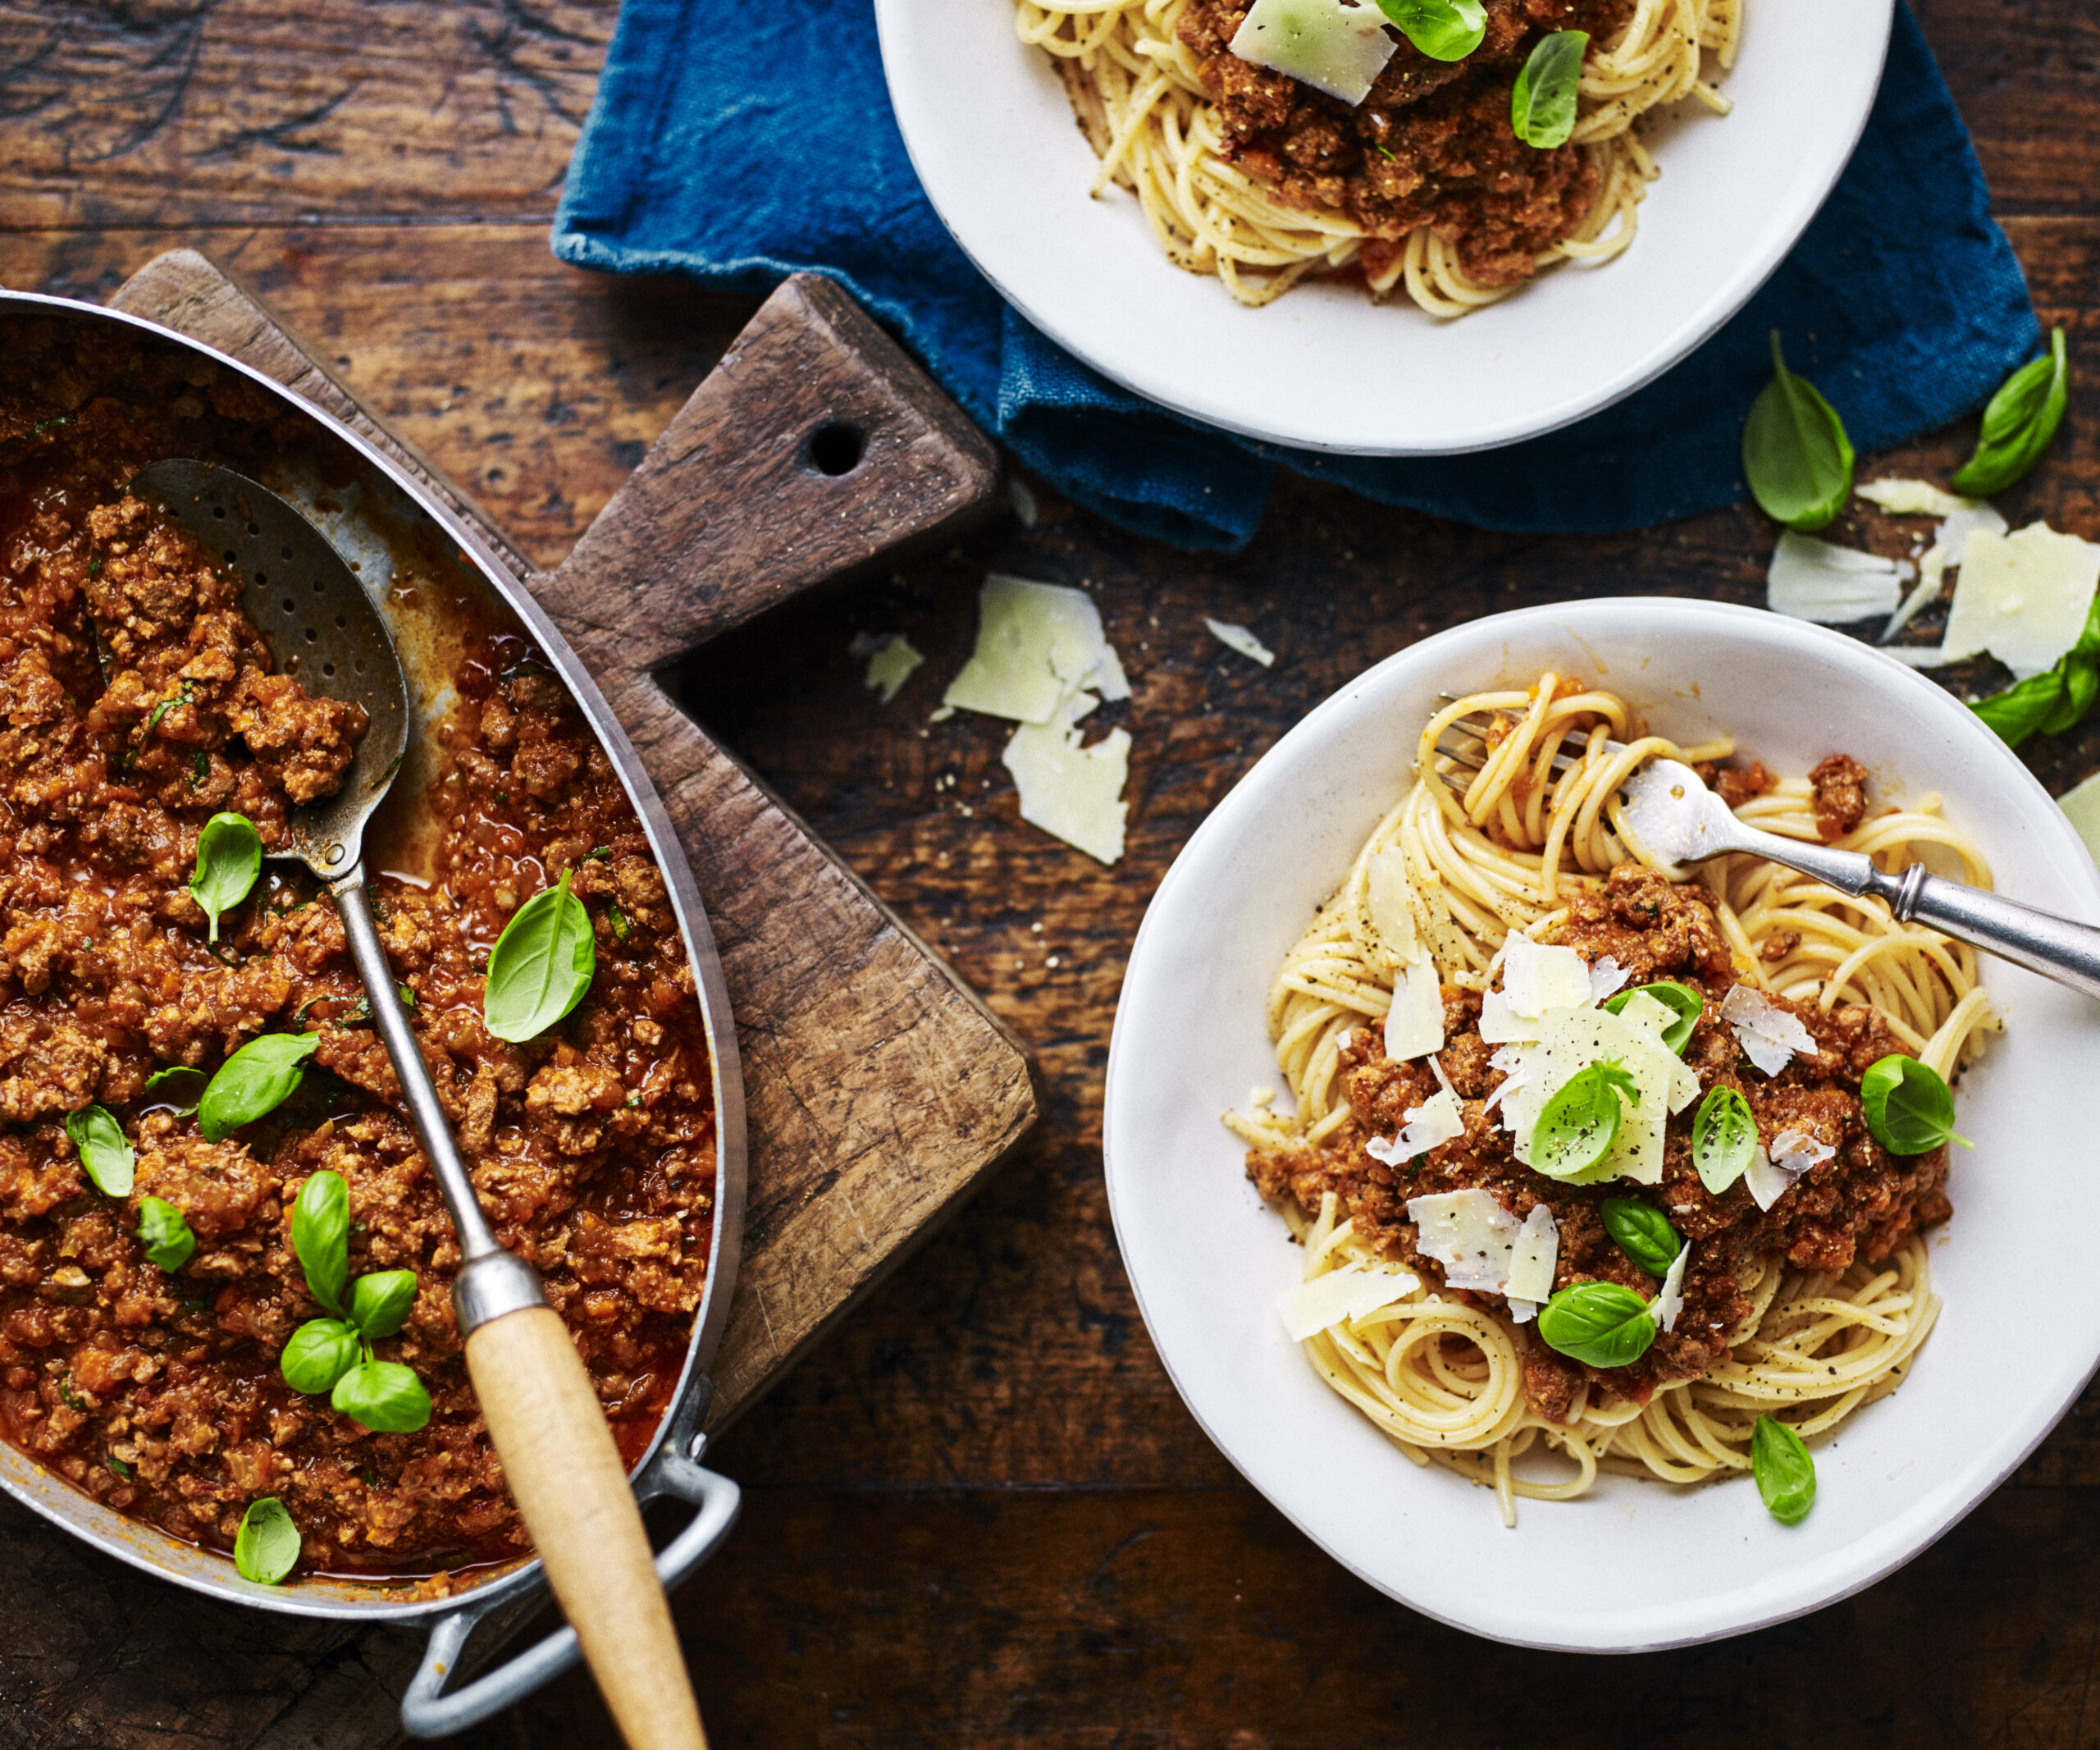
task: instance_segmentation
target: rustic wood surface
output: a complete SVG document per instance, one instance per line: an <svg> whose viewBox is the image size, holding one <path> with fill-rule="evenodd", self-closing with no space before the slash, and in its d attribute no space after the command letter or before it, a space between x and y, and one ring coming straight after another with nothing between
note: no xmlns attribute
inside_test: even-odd
<svg viewBox="0 0 2100 1750"><path fill-rule="evenodd" d="M682 677L705 720L976 987L1038 1054L1049 1119L958 1218L716 1446L710 1458L746 1486L746 1514L725 1552L678 1601L687 1652L716 1743L1395 1746L1432 1750L1561 1746L1985 1745L2049 1750L2100 1743L2100 1393L2089 1394L2013 1482L1899 1574L1818 1616L1716 1647L1613 1661L1528 1654L1475 1642L1395 1606L1324 1559L1239 1480L1182 1410L1150 1349L1113 1246L1099 1175L1099 1085L1122 962L1148 897L1197 820L1281 731L1349 674L1404 642L1486 611L1577 594L1639 591L1755 601L1773 531L1740 508L1636 535L1579 540L1487 537L1286 478L1247 553L1194 558L1122 536L1039 491L1036 524L1006 520L834 597L796 605L713 646ZM98 298L177 241L229 261L318 345L328 367L487 506L535 564L558 564L756 307L756 300L573 273L546 254L546 221L614 18L610 0L555 7L524 0L169 0L119 8L80 0L0 1L0 281ZM0 1507L19 1589L0 1586L0 1742L38 1747L369 1747L411 1651L208 1605L130 1577ZM2043 319L2070 327L2079 387L2051 459L2003 508L2099 537L2100 37L2079 0L1932 0L1917 8L1966 119ZM1133 753L1130 854L1107 871L1018 822L996 724L925 718L969 647L974 591L988 568L1093 587L1131 674ZM609 1742L604 1714L579 1676L461 1742L477 1750L542 1750ZM876 705L846 646L861 631L906 631L929 660L889 708ZM2100 722L2032 750L2029 763L2056 791L2100 765ZM1203 615L1249 624L1280 655L1264 672L1208 642ZM1960 428L1879 461L1942 471L1966 450ZM1862 514L1840 534L1898 551L1896 526Z"/></svg>

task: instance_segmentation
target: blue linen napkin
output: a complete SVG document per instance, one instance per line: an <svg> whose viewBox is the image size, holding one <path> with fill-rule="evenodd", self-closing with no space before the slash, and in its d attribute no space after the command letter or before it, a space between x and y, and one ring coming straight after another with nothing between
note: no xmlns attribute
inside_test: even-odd
<svg viewBox="0 0 2100 1750"><path fill-rule="evenodd" d="M1400 460L1324 455L1244 440L1171 413L1112 384L1046 339L1007 305L957 249L922 193L895 125L885 89L870 0L804 0L794 7L740 8L729 30L708 0L625 0L596 100L570 169L554 228L555 254L577 264L629 272L677 271L724 287L761 292L797 270L831 275L885 321L969 412L1059 491L1124 528L1192 549L1237 550L1253 536L1276 465L1340 482L1371 498L1499 530L1570 533L1639 527L1724 505L1746 496L1738 455L1742 415L1770 374L1767 331L1782 330L1791 368L1810 377L1839 409L1861 452L1898 444L1977 406L2039 342L2023 274L1999 228L1966 134L1914 18L1899 5L1885 73L1863 138L1837 188L1788 258L1738 315L1689 359L1632 396L1564 431L1486 453Z"/></svg>

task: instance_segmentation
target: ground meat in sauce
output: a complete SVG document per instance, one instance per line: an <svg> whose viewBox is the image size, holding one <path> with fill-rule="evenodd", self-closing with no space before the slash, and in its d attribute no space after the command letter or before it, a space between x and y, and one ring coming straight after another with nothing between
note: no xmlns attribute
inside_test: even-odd
<svg viewBox="0 0 2100 1750"><path fill-rule="evenodd" d="M1390 270L1406 234L1426 224L1456 249L1466 273L1484 286L1513 286L1533 275L1537 254L1574 232L1599 197L1599 173L1578 146L1535 149L1515 136L1510 121L1512 87L1526 57L1541 35L1570 28L1606 36L1631 15L1630 0L1486 0L1486 34L1480 48L1461 62L1431 60L1389 26L1398 48L1363 103L1354 107L1282 75L1238 59L1227 50L1253 0L1195 0L1182 14L1177 34L1199 60L1202 80L1219 113L1226 155L1292 204L1343 212L1364 228L1363 266L1374 276Z"/></svg>
<svg viewBox="0 0 2100 1750"><path fill-rule="evenodd" d="M1856 828L1865 815L1867 804L1865 788L1869 775L1866 769L1848 756L1838 752L1828 756L1812 769L1809 775L1814 794L1813 810L1819 833L1826 842L1837 840Z"/></svg>
<svg viewBox="0 0 2100 1750"><path fill-rule="evenodd" d="M368 1022L334 907L296 865L273 863L211 946L188 883L199 827L215 811L238 810L277 845L288 807L334 789L364 725L358 709L311 697L281 673L239 606L239 583L122 483L162 455L215 459L265 477L275 452L313 441L251 384L153 341L39 321L10 322L0 356L0 1431L95 1498L187 1540L226 1550L253 1498L280 1496L303 1530L307 1570L413 1574L517 1556L528 1548L468 1388L449 1301L457 1243L398 1104L399 1085ZM708 1061L690 971L660 871L611 768L568 694L513 628L471 626L430 803L442 829L429 887L381 876L372 884L383 939L481 1195L503 1242L536 1263L578 1342L624 1450L635 1455L668 1400L705 1276L715 1160ZM432 1395L432 1420L417 1435L375 1435L281 1381L276 1357L290 1332L317 1314L289 1241L290 1208L305 1177L325 1166L349 1181L351 1272L413 1268L419 1291L406 1327L377 1350L418 1370ZM521 1047L490 1037L479 1019L486 951L514 907L565 869L595 921L599 971L587 1002L553 1032ZM177 1063L206 1069L262 1030L318 1032L315 1066L291 1102L220 1144L144 1091L149 1074ZM94 1101L115 1112L137 1151L133 1195L112 1200L88 1183L62 1121ZM192 1259L170 1274L147 1262L135 1231L144 1195L180 1207L199 1241Z"/></svg>
<svg viewBox="0 0 2100 1750"><path fill-rule="evenodd" d="M1732 1086L1747 1100L1766 1146L1783 1130L1802 1131L1836 1151L1763 1213L1740 1181L1718 1197L1706 1190L1690 1162L1691 1107L1669 1122L1660 1185L1572 1187L1533 1173L1514 1158L1496 1113L1481 1108L1503 1079L1478 1033L1479 997L1449 985L1444 991L1447 1044L1439 1056L1467 1119L1466 1135L1394 1168L1369 1157L1365 1142L1395 1133L1406 1113L1438 1090L1427 1060L1396 1064L1386 1058L1378 1029L1358 1028L1341 1055L1352 1117L1322 1147L1249 1151L1248 1172L1267 1199L1315 1213L1329 1190L1369 1241L1440 1284L1441 1270L1418 1253L1405 1204L1412 1197L1472 1187L1487 1188L1519 1220L1545 1200L1560 1227L1555 1289L1583 1280L1615 1281L1651 1298L1660 1286L1609 1238L1597 1211L1606 1195L1652 1198L1691 1246L1678 1323L1630 1368L1591 1370L1550 1350L1524 1331L1527 1393L1543 1414L1564 1420L1585 1376L1616 1396L1644 1403L1659 1383L1701 1374L1721 1360L1751 1308L1737 1281L1750 1260L1778 1252L1797 1268L1838 1273L1857 1259L1879 1263L1914 1230L1947 1216L1946 1149L1914 1158L1890 1156L1868 1133L1857 1092L1860 1077L1876 1059L1905 1049L1875 1011L1847 1006L1828 1015L1774 998L1799 1016L1821 1049L1766 1079L1750 1064L1717 1009L1738 976L1703 886L1679 886L1631 863L1614 869L1602 890L1578 894L1558 939L1593 962L1609 955L1639 983L1668 978L1697 985L1708 1001L1683 1054L1705 1089ZM1502 1296L1463 1294L1460 1298L1500 1309Z"/></svg>

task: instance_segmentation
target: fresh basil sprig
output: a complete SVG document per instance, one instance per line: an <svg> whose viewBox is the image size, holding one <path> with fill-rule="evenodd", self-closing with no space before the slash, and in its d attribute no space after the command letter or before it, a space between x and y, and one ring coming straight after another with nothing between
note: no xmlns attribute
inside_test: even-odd
<svg viewBox="0 0 2100 1750"><path fill-rule="evenodd" d="M1662 1212L1652 1205L1628 1197L1605 1199L1599 1212L1608 1234L1635 1263L1652 1276L1665 1277L1684 1243Z"/></svg>
<svg viewBox="0 0 2100 1750"><path fill-rule="evenodd" d="M247 898L260 873L262 844L254 823L235 811L212 815L199 834L190 891L210 918L208 941L217 943L221 916Z"/></svg>
<svg viewBox="0 0 2100 1750"><path fill-rule="evenodd" d="M1796 1430L1768 1414L1759 1415L1754 1426L1751 1446L1752 1472L1761 1498L1774 1518L1789 1526L1799 1523L1812 1508L1817 1490L1814 1460Z"/></svg>
<svg viewBox="0 0 2100 1750"><path fill-rule="evenodd" d="M1568 30L1548 34L1535 44L1516 80L1512 98L1512 129L1519 139L1538 149L1552 149L1567 144L1575 126L1579 79L1590 34L1586 31Z"/></svg>
<svg viewBox="0 0 2100 1750"><path fill-rule="evenodd" d="M141 1199L139 1209L140 1220L136 1233L144 1247L146 1258L162 1271L171 1273L187 1263L196 1250L196 1239L180 1209L166 1200L149 1195Z"/></svg>
<svg viewBox="0 0 2100 1750"><path fill-rule="evenodd" d="M82 1166L97 1188L112 1198L128 1195L133 1187L135 1158L132 1146L115 1116L98 1103L67 1116L63 1125L78 1153Z"/></svg>
<svg viewBox="0 0 2100 1750"><path fill-rule="evenodd" d="M1575 1283L1556 1292L1538 1314L1537 1328L1546 1346L1585 1364L1602 1368L1625 1366L1639 1359L1654 1342L1657 1327L1650 1301L1624 1286L1601 1280Z"/></svg>
<svg viewBox="0 0 2100 1750"><path fill-rule="evenodd" d="M1479 47L1485 35L1486 16L1481 0L1376 0L1381 10L1422 54L1433 59L1450 62L1463 59Z"/></svg>
<svg viewBox="0 0 2100 1750"><path fill-rule="evenodd" d="M1709 1090L1695 1113L1691 1140L1692 1162L1705 1189L1715 1196L1723 1193L1747 1171L1758 1145L1759 1132L1755 1120L1742 1094L1732 1087L1717 1086Z"/></svg>
<svg viewBox="0 0 2100 1750"><path fill-rule="evenodd" d="M234 1556L236 1570L241 1578L257 1583L274 1585L284 1581L296 1565L301 1554L302 1539L297 1526L281 1499L267 1496L254 1501L244 1513L235 1539Z"/></svg>
<svg viewBox="0 0 2100 1750"><path fill-rule="evenodd" d="M148 1104L166 1104L180 1117L195 1113L210 1079L201 1070L185 1066L171 1066L155 1071L146 1081L144 1091Z"/></svg>
<svg viewBox="0 0 2100 1750"><path fill-rule="evenodd" d="M532 896L512 916L491 953L483 1007L486 1030L495 1037L518 1044L534 1039L568 1015L588 992L595 971L595 942L589 916L582 901L570 892L568 872L564 871L557 885Z"/></svg>
<svg viewBox="0 0 2100 1750"><path fill-rule="evenodd" d="M2065 331L2060 327L2052 331L2048 353L2012 372L1986 405L1975 454L1950 479L1955 492L1986 498L2011 485L2031 469L2054 437L2067 405L2069 374Z"/></svg>
<svg viewBox="0 0 2100 1750"><path fill-rule="evenodd" d="M207 1140L221 1141L240 1127L267 1115L295 1091L303 1079L304 1062L319 1049L319 1035L263 1034L233 1053L212 1077L200 1099L198 1109L199 1125Z"/></svg>
<svg viewBox="0 0 2100 1750"><path fill-rule="evenodd" d="M1840 417L1810 382L1789 372L1784 363L1777 329L1770 335L1775 376L1754 401L1744 428L1742 449L1745 473L1754 497L1765 513L1783 524L1806 532L1828 524L1844 506L1851 490L1855 454Z"/></svg>
<svg viewBox="0 0 2100 1750"><path fill-rule="evenodd" d="M1619 1131L1623 1103L1638 1103L1639 1087L1635 1077L1615 1060L1591 1064L1572 1076L1547 1102L1534 1128L1531 1145L1532 1169L1550 1177L1567 1180L1588 1170L1606 1158Z"/></svg>
<svg viewBox="0 0 2100 1750"><path fill-rule="evenodd" d="M1681 1058L1705 1005L1703 995L1696 989L1677 980L1662 980L1623 990L1609 998L1603 1006L1607 1012L1619 1013L1635 994L1646 994L1673 1011L1678 1018L1666 1026L1660 1035L1664 1044Z"/></svg>
<svg viewBox="0 0 2100 1750"><path fill-rule="evenodd" d="M1915 1058L1893 1053L1877 1061L1861 1078L1860 1095L1869 1132L1893 1154L1912 1156L1924 1154L1951 1140L1969 1149L1974 1145L1954 1131L1955 1109L1951 1089L1937 1072Z"/></svg>
<svg viewBox="0 0 2100 1750"><path fill-rule="evenodd" d="M2077 642L2049 669L2022 681L2001 692L1972 703L1971 709L2010 746L2016 747L2032 733L2060 733L2076 725L2085 717L2100 692L2100 597L2097 596Z"/></svg>
<svg viewBox="0 0 2100 1750"><path fill-rule="evenodd" d="M413 1432L427 1425L431 1410L428 1392L411 1368L375 1359L371 1345L398 1332L414 1305L417 1277L407 1268L372 1273L360 1277L347 1293L349 1210L348 1186L340 1175L324 1167L308 1176L294 1205L291 1236L313 1297L336 1317L308 1320L294 1331L281 1355L280 1372L294 1390L311 1395L328 1392L335 1410L377 1432Z"/></svg>

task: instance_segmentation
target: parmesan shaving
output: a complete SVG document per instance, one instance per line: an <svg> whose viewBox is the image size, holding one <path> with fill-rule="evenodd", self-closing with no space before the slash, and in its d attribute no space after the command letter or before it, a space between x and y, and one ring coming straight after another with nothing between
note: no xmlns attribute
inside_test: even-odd
<svg viewBox="0 0 2100 1750"><path fill-rule="evenodd" d="M1295 1285L1277 1298L1277 1309L1292 1341L1301 1342L1333 1326L1360 1318L1416 1291L1421 1286L1418 1277L1404 1271L1349 1265Z"/></svg>
<svg viewBox="0 0 2100 1750"><path fill-rule="evenodd" d="M1407 1061L1441 1050L1445 1042L1445 1025L1440 980L1434 965L1425 957L1409 966L1395 984L1391 1004L1386 1019L1385 1049L1387 1057L1395 1061Z"/></svg>
<svg viewBox="0 0 2100 1750"><path fill-rule="evenodd" d="M1729 1023L1742 1048L1760 1070L1769 1077L1780 1072L1794 1055L1815 1056L1819 1048L1797 1017L1750 985L1739 984L1732 988L1719 1012Z"/></svg>
<svg viewBox="0 0 2100 1750"><path fill-rule="evenodd" d="M1856 486L1856 495L1873 503L1890 514L1948 516L1956 512L1976 508L1979 501L1953 495L1923 479L1883 478Z"/></svg>
<svg viewBox="0 0 2100 1750"><path fill-rule="evenodd" d="M1405 1112L1405 1126L1391 1141L1375 1138L1366 1143L1366 1153L1390 1167L1397 1166L1464 1134L1464 1120L1454 1094L1446 1089L1431 1097L1422 1105Z"/></svg>
<svg viewBox="0 0 2100 1750"><path fill-rule="evenodd" d="M2035 523L2011 535L1997 535L1980 528L1968 536L1942 649L1942 660L1952 663L1988 650L2022 680L2050 668L2078 641L2100 581L2100 546Z"/></svg>
<svg viewBox="0 0 2100 1750"><path fill-rule="evenodd" d="M1536 1204L1515 1236L1505 1291L1509 1297L1512 1314L1517 1323L1525 1323L1552 1294L1558 1255L1559 1227L1548 1204L1541 1202Z"/></svg>
<svg viewBox="0 0 2100 1750"><path fill-rule="evenodd" d="M1399 962L1409 962L1419 957L1418 939L1415 917L1413 889L1402 850L1390 846L1372 857L1367 867L1367 904L1372 922L1386 950Z"/></svg>
<svg viewBox="0 0 2100 1750"><path fill-rule="evenodd" d="M1769 1156L1763 1148L1755 1150L1743 1180L1760 1210L1769 1210L1800 1177L1817 1164L1833 1157L1835 1150L1801 1131L1788 1130L1774 1135Z"/></svg>
<svg viewBox="0 0 2100 1750"><path fill-rule="evenodd" d="M1361 104L1397 47L1397 40L1384 30L1385 15L1368 0L1256 0L1228 46L1239 59L1285 74L1352 106Z"/></svg>
<svg viewBox="0 0 2100 1750"><path fill-rule="evenodd" d="M1418 1227L1417 1250L1442 1266L1449 1287L1479 1292L1501 1293L1507 1288L1519 1223L1489 1191L1474 1188L1414 1198L1407 1204L1408 1217Z"/></svg>
<svg viewBox="0 0 2100 1750"><path fill-rule="evenodd" d="M1513 932L1505 940L1502 974L1504 992L1511 1009L1519 1015L1536 1019L1551 1009L1582 1007L1592 1001L1590 971L1573 948L1542 945Z"/></svg>
<svg viewBox="0 0 2100 1750"><path fill-rule="evenodd" d="M1009 740L1002 760L1015 778L1022 818L1106 864L1113 865L1123 853L1127 806L1121 796L1127 777L1130 736L1119 727L1093 746L1083 746L1076 722L1098 702L1091 693L1068 695L1051 723L1022 723Z"/></svg>
<svg viewBox="0 0 2100 1750"><path fill-rule="evenodd" d="M1782 532L1768 571L1768 606L1775 612L1819 623L1842 625L1866 617L1892 614L1899 605L1899 583L1916 574L1909 561L1896 561L1812 538L1790 529Z"/></svg>
<svg viewBox="0 0 2100 1750"><path fill-rule="evenodd" d="M972 656L944 693L944 704L1035 724L1049 724L1063 715L1070 697L1086 688L1111 701L1130 697L1130 690L1115 652L1105 639L1097 605L1084 591L994 574L988 576L980 594L979 635Z"/></svg>
<svg viewBox="0 0 2100 1750"><path fill-rule="evenodd" d="M1497 1045L1534 1042L1539 1038L1541 1023L1538 1019L1517 1015L1504 991L1490 990L1484 993L1477 1030L1484 1043Z"/></svg>
<svg viewBox="0 0 2100 1750"><path fill-rule="evenodd" d="M1682 1283L1691 1246L1687 1241L1682 1246L1670 1266L1652 1309L1659 1329L1665 1332L1672 1331L1683 1305Z"/></svg>
<svg viewBox="0 0 2100 1750"><path fill-rule="evenodd" d="M853 656L868 659L864 685L879 694L879 703L888 705L925 659L902 633L885 636L863 633L853 640L849 650Z"/></svg>
<svg viewBox="0 0 2100 1750"><path fill-rule="evenodd" d="M1590 1002L1600 1003L1615 994L1628 982L1632 976L1629 971L1621 966L1613 957L1606 956L1600 958L1590 969Z"/></svg>
<svg viewBox="0 0 2100 1750"><path fill-rule="evenodd" d="M1244 626L1220 621L1206 617L1204 623L1212 633L1228 647L1266 667L1272 666L1276 655Z"/></svg>
<svg viewBox="0 0 2100 1750"><path fill-rule="evenodd" d="M1522 1049L1521 1085L1502 1100L1502 1122L1513 1135L1513 1153L1530 1166L1532 1139L1546 1103L1569 1079L1592 1063L1609 1060L1618 1062L1635 1080L1639 1097L1622 1108L1619 1131L1604 1159L1570 1181L1584 1184L1619 1177L1640 1184L1659 1184L1662 1177L1664 1127L1678 1090L1673 1071L1679 1061L1661 1042L1659 1032L1641 1025L1640 998L1628 1004L1636 1021L1595 1008L1560 1009L1548 1012L1541 1024L1540 1042Z"/></svg>

